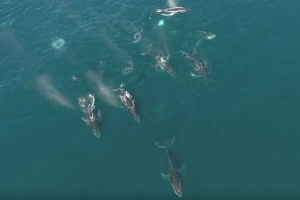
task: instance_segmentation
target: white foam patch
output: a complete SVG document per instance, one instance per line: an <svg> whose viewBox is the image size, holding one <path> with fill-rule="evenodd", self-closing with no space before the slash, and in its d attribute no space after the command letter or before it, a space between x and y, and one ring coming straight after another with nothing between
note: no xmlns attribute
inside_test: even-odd
<svg viewBox="0 0 300 200"><path fill-rule="evenodd" d="M137 43L141 40L143 31L143 29L140 30L140 31L134 34L134 38L133 43Z"/></svg>
<svg viewBox="0 0 300 200"><path fill-rule="evenodd" d="M131 73L133 71L134 67L133 66L133 62L132 61L128 61L129 66L125 68L122 70L123 74L126 74L124 75Z"/></svg>
<svg viewBox="0 0 300 200"><path fill-rule="evenodd" d="M58 50L60 50L64 49L65 44L65 40L61 38L56 38L58 39L54 39L51 44L52 47Z"/></svg>

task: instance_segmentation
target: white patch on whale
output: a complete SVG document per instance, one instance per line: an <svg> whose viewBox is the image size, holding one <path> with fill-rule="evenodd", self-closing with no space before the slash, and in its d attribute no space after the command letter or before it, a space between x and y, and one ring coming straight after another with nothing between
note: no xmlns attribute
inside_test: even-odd
<svg viewBox="0 0 300 200"><path fill-rule="evenodd" d="M141 30L134 34L134 38L133 43L137 43L141 40L143 31L142 27Z"/></svg>

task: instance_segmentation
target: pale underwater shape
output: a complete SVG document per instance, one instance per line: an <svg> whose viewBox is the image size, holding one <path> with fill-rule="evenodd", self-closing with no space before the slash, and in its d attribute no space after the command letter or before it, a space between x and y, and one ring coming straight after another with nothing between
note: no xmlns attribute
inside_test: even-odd
<svg viewBox="0 0 300 200"><path fill-rule="evenodd" d="M216 34L211 32L199 31L199 32L203 37L205 39L210 40L215 38L216 36Z"/></svg>
<svg viewBox="0 0 300 200"><path fill-rule="evenodd" d="M216 35L212 33L210 34L208 34L204 37L209 40L210 40L216 37Z"/></svg>
<svg viewBox="0 0 300 200"><path fill-rule="evenodd" d="M61 38L59 38L54 40L53 40L51 44L52 47L59 50L64 48L65 42L65 40Z"/></svg>
<svg viewBox="0 0 300 200"><path fill-rule="evenodd" d="M147 117L149 120L154 121L160 120L164 119L165 115L165 106L163 104L159 104L153 107L152 108L148 116Z"/></svg>
<svg viewBox="0 0 300 200"><path fill-rule="evenodd" d="M159 20L158 25L159 26L163 26L164 24L164 20Z"/></svg>

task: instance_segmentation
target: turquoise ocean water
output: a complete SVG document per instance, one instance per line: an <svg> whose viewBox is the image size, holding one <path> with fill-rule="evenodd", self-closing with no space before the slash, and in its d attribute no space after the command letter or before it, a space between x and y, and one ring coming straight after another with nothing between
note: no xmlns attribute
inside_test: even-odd
<svg viewBox="0 0 300 200"><path fill-rule="evenodd" d="M140 199L144 198L159 199L178 199L169 183L161 178L160 173L166 171L166 152L154 146L156 141L165 141L174 136L177 140L169 149L179 163L187 167L183 179L183 199L284 198L295 198L300 196L300 126L299 43L300 28L299 1L265 0L210 0L179 0L178 5L190 8L189 12L171 17L155 15L149 20L150 10L168 7L167 1L159 0L150 1L114 0L63 1L59 0L46 1L34 0L29 1L1 0L0 6L0 199L59 199L63 198L82 199ZM99 95L87 75L91 69L106 89L117 88L122 82L135 99L141 116L141 123L136 123L120 102L115 91L109 99ZM78 97L88 93L96 93L96 108L101 110L101 138L96 140L91 130L81 119L83 115L78 104ZM170 55L170 62L177 74L176 79L155 67L155 60L148 55L142 54L153 43L153 52ZM197 51L196 57L204 62L209 70L209 80L205 82L202 78L192 77L193 63L185 59L182 52L191 53ZM196 31L211 31L217 35L213 40L204 40ZM56 49L50 45L60 37L65 41L64 48ZM79 77L81 82L72 81L72 75ZM112 103L112 98L118 99L118 106ZM164 26L158 27L159 20L164 20Z"/></svg>

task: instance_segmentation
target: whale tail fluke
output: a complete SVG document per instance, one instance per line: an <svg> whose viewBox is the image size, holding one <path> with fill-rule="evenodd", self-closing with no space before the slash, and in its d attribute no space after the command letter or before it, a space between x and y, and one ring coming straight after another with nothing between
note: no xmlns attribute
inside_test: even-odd
<svg viewBox="0 0 300 200"><path fill-rule="evenodd" d="M155 142L156 146L160 148L167 148L173 144L175 140L175 137L172 137L172 138L164 142Z"/></svg>

